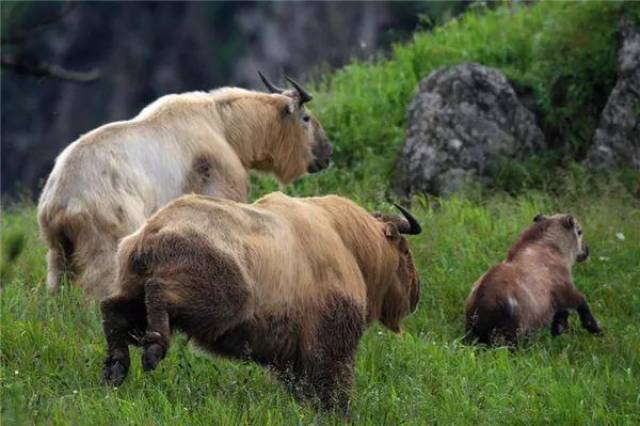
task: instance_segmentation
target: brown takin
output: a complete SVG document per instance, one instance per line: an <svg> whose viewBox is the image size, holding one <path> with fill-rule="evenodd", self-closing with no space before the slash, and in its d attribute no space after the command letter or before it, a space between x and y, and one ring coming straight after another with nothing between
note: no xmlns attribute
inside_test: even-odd
<svg viewBox="0 0 640 426"><path fill-rule="evenodd" d="M518 241L510 250L505 260L491 269L478 280L467 299L465 313L466 341L477 341L488 345L502 343L512 345L533 332L549 325L553 336L560 335L568 326L569 309L577 310L583 327L592 333L600 333L600 328L590 309L584 296L576 287L572 278L571 269L575 261L582 262L588 257L588 245L583 239L582 228L572 216L564 214L546 216L540 215L535 216L533 225L522 233Z"/></svg>
<svg viewBox="0 0 640 426"><path fill-rule="evenodd" d="M354 358L358 343L366 326L376 320L395 332L400 332L400 320L415 310L420 295L420 284L407 241L402 234L419 234L420 226L410 213L399 207L405 216L370 214L349 200L335 196L311 198L292 198L280 193L272 193L250 205L196 195L182 197L156 213L135 233L122 240L118 252L117 292L102 302L103 325L108 347L103 373L106 383L119 385L126 377L130 363L128 345L137 343L143 347L142 363L144 370L153 370L166 355L173 331L182 330L199 347L216 354L255 362L268 367L298 396L320 401L322 407L346 409L354 372Z"/></svg>
<svg viewBox="0 0 640 426"><path fill-rule="evenodd" d="M57 290L63 271L99 300L109 295L114 278L115 254L119 240L139 228L150 215L173 199L188 193L200 193L240 201L247 201L250 169L273 173L283 183L288 183L308 172L318 172L328 166L332 148L320 124L303 106L312 97L299 85L290 79L295 89L268 94L236 88L223 88L211 91L168 95L160 98L145 108L133 119L104 125L82 136L59 155L39 200L38 215L41 233L48 247L48 288ZM277 89L263 77L270 91Z"/></svg>

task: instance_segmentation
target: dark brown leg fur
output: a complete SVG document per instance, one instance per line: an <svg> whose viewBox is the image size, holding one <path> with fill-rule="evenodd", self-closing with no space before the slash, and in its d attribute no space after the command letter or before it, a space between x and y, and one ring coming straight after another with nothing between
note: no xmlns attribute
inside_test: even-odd
<svg viewBox="0 0 640 426"><path fill-rule="evenodd" d="M578 306L577 309L581 322L582 326L588 331L593 334L600 334L602 331L597 321L593 316L587 303L584 299L583 303Z"/></svg>
<svg viewBox="0 0 640 426"><path fill-rule="evenodd" d="M107 341L108 351L103 368L103 379L106 383L116 386L123 382L128 372L130 362L128 344L137 344L137 338L146 327L144 302L140 299L130 299L122 294L105 300L100 304L103 318L103 329Z"/></svg>
<svg viewBox="0 0 640 426"><path fill-rule="evenodd" d="M508 346L517 346L520 340L519 327L519 318L517 313L508 304L502 303L494 304L480 300L475 308L467 314L465 321L465 332L464 341L468 344L475 342L482 345L493 346L507 345Z"/></svg>
<svg viewBox="0 0 640 426"><path fill-rule="evenodd" d="M171 330L170 332L169 316L166 305L162 297L162 284L157 281L150 281L145 284L145 300L147 315L147 329L142 341L143 346L142 365L145 371L154 370L159 362L164 358L169 348Z"/></svg>
<svg viewBox="0 0 640 426"><path fill-rule="evenodd" d="M552 336L560 336L567 329L569 324L568 321L569 311L565 309L560 309L555 313L552 324L551 328L551 332Z"/></svg>
<svg viewBox="0 0 640 426"><path fill-rule="evenodd" d="M298 379L308 384L312 395L318 399L322 410L337 410L347 415L349 407L349 395L354 381L354 365L356 350L364 329L364 318L357 305L346 299L337 299L328 308L318 327L316 346L302 356L302 374L298 373Z"/></svg>
<svg viewBox="0 0 640 426"><path fill-rule="evenodd" d="M557 305L569 309L576 309L579 315L583 328L594 334L599 334L601 330L597 321L593 316L585 297L575 286L573 283L568 282L557 296Z"/></svg>

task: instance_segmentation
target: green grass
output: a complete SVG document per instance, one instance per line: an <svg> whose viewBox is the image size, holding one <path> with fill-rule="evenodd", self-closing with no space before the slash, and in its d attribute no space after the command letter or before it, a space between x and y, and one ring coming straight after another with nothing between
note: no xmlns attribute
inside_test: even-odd
<svg viewBox="0 0 640 426"><path fill-rule="evenodd" d="M417 313L406 321L404 334L397 336L376 325L365 334L357 358L357 382L353 393L352 420L359 424L545 424L549 423L592 424L638 424L640 420L640 295L636 289L640 278L640 202L622 191L586 195L572 191L559 198L535 192L515 197L503 194L419 200L414 209L426 232L410 240L423 283L423 295ZM294 401L268 372L255 366L195 354L182 336L178 338L158 370L148 375L141 371L138 349L133 352L132 371L122 386L115 391L100 384L101 362L106 351L97 306L69 285L55 298L46 294L44 248L38 241L33 207L20 207L3 215L3 244L5 253L22 239L23 251L3 269L1 366L2 424L46 423L103 424L309 424L315 420L339 424L337 417L318 417L312 409ZM606 334L596 338L581 329L574 314L569 333L553 340L545 331L528 347L513 354L506 349L484 350L461 345L463 303L474 280L504 255L521 230L537 212L571 211L582 221L593 255L589 261L574 268L575 280L588 299ZM371 198L362 202L371 209L390 207Z"/></svg>
<svg viewBox="0 0 640 426"><path fill-rule="evenodd" d="M622 11L640 17L638 3L540 2L525 10L516 4L489 11L479 8L429 33L418 33L410 43L396 46L389 59L355 63L315 84L318 95L312 106L336 145L336 166L323 174L307 177L285 190L292 195L340 194L352 198L370 210L390 210L392 171L404 134L406 108L420 79L439 66L472 60L501 69L517 85L532 91L540 121L553 147L547 155L516 164L506 161L497 166L493 188L473 188L448 200L422 196L414 199L414 211L426 231L410 240L423 283L423 295L417 313L406 321L404 334L397 336L376 325L366 333L359 349L351 419L357 424L640 424L640 249L640 176L629 170L597 175L576 164L597 119L597 113L615 79L615 24ZM339 418L317 415L310 407L295 402L266 371L256 366L195 354L184 338L179 336L157 371L145 375L139 365L139 351L134 349L131 373L123 385L115 390L101 385L100 374L105 348L97 305L68 284L55 298L45 292L45 247L38 241L34 207L27 202L3 207L0 334L0 379L2 424L190 424L201 425L341 423ZM462 345L464 301L474 281L490 266L502 259L522 228L539 212L573 212L581 221L593 254L591 260L574 268L576 284L584 292L606 333L595 338L581 329L574 314L568 334L554 340L545 331L527 347L513 353L505 349L483 350ZM271 178L253 178L254 198L279 188Z"/></svg>

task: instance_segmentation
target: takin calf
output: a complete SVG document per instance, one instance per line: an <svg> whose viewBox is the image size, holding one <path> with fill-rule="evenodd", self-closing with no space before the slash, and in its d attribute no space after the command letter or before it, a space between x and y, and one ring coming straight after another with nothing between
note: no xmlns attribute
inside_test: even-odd
<svg viewBox="0 0 640 426"><path fill-rule="evenodd" d="M568 326L569 309L576 309L584 328L593 333L600 333L600 328L590 309L584 296L573 283L571 268L575 261L581 262L587 259L589 252L587 244L583 239L581 227L572 216L563 214L544 216L540 214L534 218L534 224L522 233L518 241L510 250L505 260L491 269L477 281L466 302L465 317L466 342L475 341L488 345L500 343L515 345L519 339L551 324L551 334L558 337Z"/></svg>
<svg viewBox="0 0 640 426"><path fill-rule="evenodd" d="M353 379L355 351L365 327L376 320L395 332L400 332L400 320L416 309L420 292L420 283L407 241L401 234L420 234L420 226L410 213L398 206L404 216L370 214L349 200L340 197L292 198L280 193L272 193L250 205L226 200L194 195L181 197L156 213L135 233L122 240L118 252L117 292L101 303L104 331L109 348L102 375L107 383L118 385L125 379L130 363L128 345L137 343L143 347L142 365L144 370L153 370L166 355L172 333L178 329L187 334L197 346L214 353L243 360L251 360L271 368L298 397L319 399L322 408L346 410Z"/></svg>
<svg viewBox="0 0 640 426"><path fill-rule="evenodd" d="M145 108L133 119L104 125L80 137L60 154L42 192L38 207L38 216L41 233L48 247L48 287L54 291L58 288L63 272L70 272L70 278L99 300L110 294L115 278L115 257L118 241L138 229L156 210L184 194L199 193L240 201L247 201L250 169L273 173L284 185L307 173L318 172L328 166L332 148L321 126L303 106L312 98L302 87L292 80L295 90L278 89L261 75L271 94L236 88L223 88L211 91L168 95L160 98Z"/></svg>

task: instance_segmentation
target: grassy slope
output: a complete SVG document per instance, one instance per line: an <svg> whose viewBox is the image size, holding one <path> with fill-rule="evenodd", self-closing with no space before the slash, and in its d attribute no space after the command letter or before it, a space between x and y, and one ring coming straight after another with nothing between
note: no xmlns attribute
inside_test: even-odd
<svg viewBox="0 0 640 426"><path fill-rule="evenodd" d="M435 208L416 209L426 231L412 243L423 281L423 296L418 312L406 322L406 332L399 337L377 326L367 332L357 358L357 380L353 401L353 419L363 424L436 423L599 423L640 423L638 380L640 373L640 297L636 289L640 278L640 207L637 201L611 194L554 200L540 193L514 198L495 195L480 202L456 197ZM43 284L45 273L43 246L36 242L36 227L32 209L23 209L5 216L5 235L26 234L26 249L14 264L2 294L2 379L3 417L6 424L29 421L92 424L154 424L177 420L190 424L235 424L239 422L269 424L310 423L315 413L291 400L277 382L257 366L201 357L192 352L183 338L178 338L169 356L154 374L143 374L139 364L139 351L133 351L133 371L119 390L106 389L99 381L101 362L105 351L96 304L85 302L77 289L68 288L57 298L47 297ZM583 219L586 236L594 252L590 261L575 268L575 278L605 330L605 336L594 338L579 327L576 315L571 317L573 327L566 335L552 340L546 331L528 348L515 354L503 349L487 351L461 346L463 302L473 281L489 266L501 259L521 228L539 211L571 210ZM616 238L618 231L625 239Z"/></svg>
<svg viewBox="0 0 640 426"><path fill-rule="evenodd" d="M313 107L336 144L335 156L339 165L349 169L351 174L344 180L361 179L384 192L392 176L396 155L404 138L406 108L413 97L419 81L441 66L473 61L500 69L516 85L531 93L543 128L550 137L549 144L556 149L552 159L533 161L538 167L509 173L497 182L500 187L511 190L533 185L543 187L550 167L565 167L568 159L584 156L600 112L616 80L616 23L623 12L640 21L640 3L555 2L538 4L526 9L503 7L491 12L480 10L466 14L462 19L451 21L429 33L418 33L410 44L396 46L390 59L371 63L354 63L333 75L328 75L318 88L324 93ZM326 189L335 189L332 181Z"/></svg>
<svg viewBox="0 0 640 426"><path fill-rule="evenodd" d="M406 332L398 337L377 326L367 332L357 359L357 381L353 399L353 419L363 424L484 423L640 423L640 328L640 300L636 288L640 278L640 201L627 193L629 186L636 195L640 184L637 174L627 175L625 187L605 176L587 176L581 168L570 164L566 172L549 174L545 169L526 168L504 174L503 186L512 192L532 185L542 190L515 196L481 191L443 201L420 198L415 211L427 231L411 241L423 281L423 297L418 312L406 322ZM3 255L24 238L24 250L12 264L3 264L0 361L3 423L145 424L179 422L187 424L290 423L308 424L316 414L291 400L276 381L258 367L194 355L183 338L178 338L159 370L149 375L142 374L136 350L129 379L117 390L106 389L98 381L104 349L97 308L74 288L66 288L58 298L47 297L44 287L45 272L44 249L37 239L33 207L23 207L3 214ZM430 34L417 35L413 43L397 47L391 59L373 64L356 63L318 85L331 96L319 96L315 109L338 146L336 157L339 166L322 175L307 178L287 190L294 195L333 193L347 195L371 209L383 208L395 154L402 139L405 108L419 79L437 66L469 59L500 67L511 78L533 89L546 126L560 128L558 138L571 146L576 134L557 125L562 118L583 119L576 128L586 131L594 124L589 107L597 101L598 85L608 86L616 63L611 51L614 24L623 4L558 4L539 4L523 13L514 14L507 9L481 14L472 14ZM463 302L474 279L502 257L519 232L538 211L573 211L582 221L594 255L590 261L575 268L576 279L606 331L604 336L596 339L580 329L574 315L569 333L553 340L545 332L531 347L513 354L503 349L487 351L461 346ZM554 77L572 72L576 75L561 108L551 102ZM271 179L255 179L254 196L278 188Z"/></svg>

